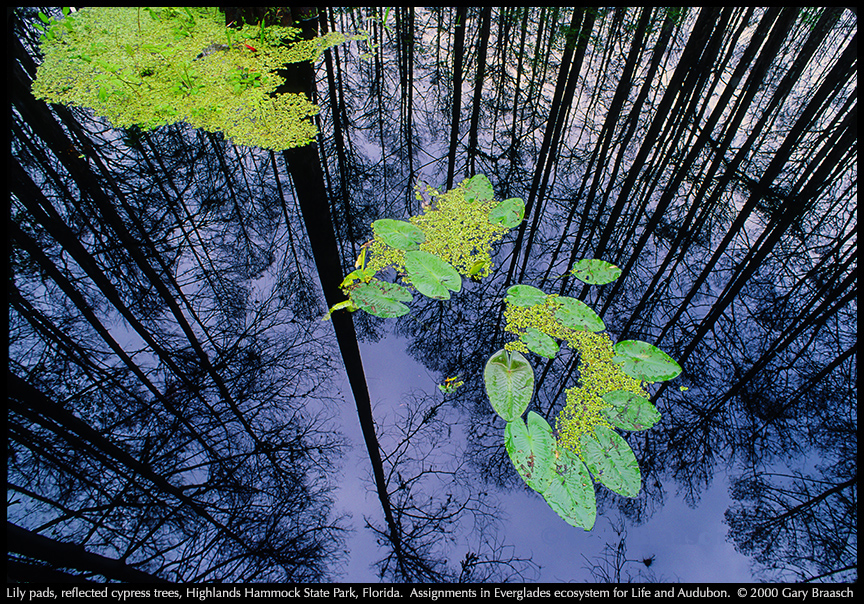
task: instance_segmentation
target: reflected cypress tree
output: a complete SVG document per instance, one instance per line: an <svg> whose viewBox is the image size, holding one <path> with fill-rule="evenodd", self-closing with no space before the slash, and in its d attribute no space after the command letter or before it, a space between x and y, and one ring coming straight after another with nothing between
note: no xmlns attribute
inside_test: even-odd
<svg viewBox="0 0 864 604"><path fill-rule="evenodd" d="M338 565L344 526L330 511L332 470L343 446L329 421L327 343L315 324L297 320L310 312L286 296L278 275L299 275L309 270L303 255L275 253L293 236L281 221L292 212L286 205L264 203L274 191L269 156L252 157L211 138L189 137L179 126L152 133L99 131L88 116L59 107L52 113L28 96L28 55L18 43L14 59L12 218L14 278L10 303L15 337L10 343L9 456L10 519L37 548L10 548L19 575L33 577L38 561L66 575L115 579L150 576L168 580L288 581L325 579ZM84 554L78 566L49 556L45 535Z"/></svg>
<svg viewBox="0 0 864 604"><path fill-rule="evenodd" d="M368 225L377 218L405 218L419 207L410 190L418 175L440 188L463 167L490 175L498 193L538 200L520 242L505 241L494 262L529 283L598 301L613 337L665 341L671 354L684 359L686 392L660 387L653 396L666 420L656 430L629 440L645 473L642 496L622 506L629 519L641 522L662 502L665 479L674 480L692 504L728 459L749 468L794 462L795 455L834 460L839 442L813 451L809 431L822 431L826 416L844 409L828 392L855 382L848 368L856 350L856 102L854 92L857 44L854 18L840 9L741 8L617 9L604 15L556 8L467 12L467 27L453 28L455 9L395 10L385 28L364 10L332 11L318 22L347 31L369 23L378 46L367 60L340 49L324 57L321 96L320 179L327 193L304 211L338 236L317 271L334 287L370 236ZM177 426L191 445L217 465L227 433L214 416L252 439L228 404L217 400L216 373L242 410L238 391L254 388L269 348L290 356L301 344L278 347L268 339L268 320L300 327L316 313L310 285L312 260L280 155L264 160L207 136L172 127L144 135L129 130L123 147L64 123L65 138L45 131L44 116L24 103L12 121L16 160L31 181L15 177L15 273L22 275L10 300L20 375L65 374L54 348L83 372L75 383L107 382L161 410L161 425ZM500 336L500 296L510 281L503 277L463 289L464 302L418 304L396 330L410 337L410 353L443 375L474 374ZM453 403L471 419L469 462L489 472L489 482L507 486L509 464L477 382L468 375ZM537 362L537 410L547 417L558 412L563 392L579 378L575 358ZM625 275L612 286L581 292L565 271L593 248L620 262ZM249 283L256 274L278 275L282 300L270 296L247 339L231 338L246 323L246 310L260 294ZM473 83L470 120L454 121L454 46L459 28L464 30L461 79ZM139 323L140 348L127 353L105 318L122 312ZM842 485L853 475L824 476L797 469L793 490L802 501L820 497L813 480ZM391 328L383 321L360 314L354 326L361 337L376 339ZM746 513L771 515L766 499L783 487L767 479ZM834 493L819 500L821 532L843 507ZM98 190L116 190L132 211L120 206L113 220ZM104 273L118 294L111 298L75 259ZM566 43L567 24L592 35L579 37L581 66ZM764 558L777 565L801 566L786 545ZM768 538L741 535L748 552L759 555ZM163 317L185 316L198 344ZM40 283L64 311L39 304ZM478 58L488 15L489 39L482 70ZM842 569L841 561L832 568L809 567L795 578ZM313 173L288 165L296 184ZM464 144L446 146L454 123ZM71 255L75 239L87 242L85 255ZM26 341L51 342L25 356ZM561 95L545 85L562 75ZM418 559L441 560L439 553L424 550ZM456 578L457 567L429 571ZM275 227L280 243L264 243ZM136 253L128 249L131 240L144 242ZM46 202L38 195L50 183Z"/></svg>
<svg viewBox="0 0 864 604"><path fill-rule="evenodd" d="M539 156L537 160L529 194L526 200L526 216L533 216L532 225L525 243L522 266L516 281L520 282L524 281L533 243L533 237L539 233L538 227L543 211L544 200L548 183L558 156L558 149L563 129L566 122L576 89L586 50L595 21L594 10L581 11L575 9L569 30L560 70ZM518 249L525 232L526 222L521 225L516 244ZM511 267L510 275L514 274Z"/></svg>
<svg viewBox="0 0 864 604"><path fill-rule="evenodd" d="M633 582L664 583L670 582L669 579L658 579L651 567L655 560L654 554L638 559L628 558L627 533L627 526L624 518L620 518L610 521L617 542L607 542L599 555L590 560L583 555L586 562L585 568L589 571L593 579L599 583L629 583Z"/></svg>
<svg viewBox="0 0 864 604"><path fill-rule="evenodd" d="M531 580L537 569L530 560L520 558L497 538L499 512L490 494L480 490L460 453L445 445L458 429L459 419L445 396L414 393L405 397L392 418L379 416L382 452L389 496L401 537L401 548L392 548L386 531L367 519L367 526L382 538L378 540L387 555L375 563L380 578L391 582L503 582ZM460 559L458 554L467 544L468 552ZM470 531L463 532L465 525L472 527Z"/></svg>
<svg viewBox="0 0 864 604"><path fill-rule="evenodd" d="M682 321L668 321L681 306L680 294L670 295L674 288L703 300L685 266L702 266L713 237L709 234L736 217L728 212L738 181L727 169L731 163L727 151L740 166L757 147L765 125L769 126L805 67L839 17L839 11L822 12L811 29L791 43L790 30L799 31L798 10L717 9L716 14L709 11L686 13L643 11L629 15L619 12L602 22L605 47L632 41L625 65L642 76L635 102L625 103L627 86L615 87L616 110L592 90L589 103L607 117L606 135L590 142L594 161L608 173L593 169L591 191L612 201L618 196L619 207L579 203L582 193L575 193L577 202L565 207L568 216L583 215L578 232L588 234L589 241L600 235L601 246L628 261L634 282L650 280L667 288L647 307L651 287L639 303L628 295L627 287L603 294L612 326L620 324L616 316L632 317L624 329L632 332L638 318L638 331L646 337L657 336L650 324L677 328ZM756 355L766 357L753 365L753 351L730 347L728 362L742 366L741 381L754 381L759 366L768 362L774 349L768 341ZM551 266L544 259L544 227L561 215L558 203L551 203L531 236L541 244L532 256L552 279ZM654 244L664 236L672 238L663 266L675 261L673 279L644 258L654 252ZM549 393L538 393L547 400L541 404L552 406L563 382L574 377L557 378L553 363L544 363L541 375L551 386ZM605 72L612 72L611 53L591 47L591 52L604 52L587 70L591 82L602 81ZM414 343L418 358L435 359L430 368L459 367L459 363L449 364L438 356L438 347L423 342ZM714 74L726 69L742 92L737 97L735 87L723 85L720 103L710 109L705 100L721 85ZM646 162L645 182L637 178L638 170L630 170L623 187L634 195L619 195L622 190L615 182L640 153ZM682 343L707 347L699 355L698 366L720 353L714 344L699 343L692 333L682 329ZM674 61L674 73L687 95L676 95L677 86L660 85L665 61ZM586 237L581 234L573 246L564 245L570 235L549 241L558 250L569 250L574 260L584 248ZM848 165L848 155L829 140L819 146L820 150L836 149L834 173ZM743 147L730 147L750 113L756 116ZM584 179L574 187L560 167L556 174L559 186L580 190L589 179ZM424 336L440 322L426 320L425 314L419 325L426 325ZM680 404L682 397L666 392L670 408ZM766 87L770 91L766 107L756 104ZM576 161L578 148L565 165L582 169ZM755 37L744 35L751 23L761 34ZM711 459L718 449L704 446L705 459ZM730 290L725 300L731 301L743 295L744 289L735 294ZM679 30L686 31L680 44L672 36ZM622 245L621 240L635 239L635 249ZM658 111L652 104L667 103L669 111ZM758 261L739 268L755 271ZM715 275L708 271L711 285L722 273ZM406 333L420 334L421 329L406 328ZM638 219L649 207L648 221ZM688 190L698 201L688 203ZM565 278L560 289L565 294L568 286ZM707 156L709 169L699 167ZM620 220L608 220L610 214L619 214ZM780 251L776 248L763 248L763 253ZM641 52L650 43L653 53ZM721 431L723 423L715 423L714 428ZM825 196L815 187L812 194ZM838 129L836 141L844 140ZM841 109L840 116L853 114ZM712 472L710 463L704 477ZM737 317L744 311L736 307ZM481 119L476 128L484 127ZM769 220L781 217L775 213ZM794 116L794 108L786 110Z"/></svg>
<svg viewBox="0 0 864 604"><path fill-rule="evenodd" d="M616 124L623 113L624 103L629 94L637 61L641 53L652 12L648 7L641 12L622 73L606 116L606 120L597 138L596 145L589 159L586 174L594 173L594 179L583 178L577 192L573 193L571 205L562 233L568 233L580 206L576 201L582 199L583 217L575 237L572 241L574 255L581 244L582 234L587 226L586 220L592 206L592 201L596 198L601 179L602 169L606 164ZM564 245L569 239L562 235L558 240L547 269L539 285L542 290ZM662 55L662 49L668 41L668 35L658 44ZM590 181L591 186L586 198L585 189Z"/></svg>
<svg viewBox="0 0 864 604"><path fill-rule="evenodd" d="M685 15L668 11L653 15L646 10L634 16L631 52L626 58L634 73L649 75L632 88L639 91L635 102L625 102L627 87L614 89L621 107L607 118L606 136L589 142L598 169L593 172L591 203L581 203L582 192L573 195L577 203L561 207L554 192L531 235L535 244L527 269L535 262L552 278L545 255L552 248L570 253L573 260L600 234L600 245L628 262L631 281L662 285L662 295L632 288L600 293L606 302L610 325L653 338L665 328L675 332L675 346L693 349L692 366L703 368L699 393L711 400L735 396L729 386L770 399L783 395L769 387L778 372L764 374L765 367L782 364L779 345L788 349L791 363L806 366L802 344L819 331L817 323L848 311L843 292L815 315L819 305L811 290L792 313L810 307L812 319L779 332L766 339L752 338L748 301L759 297L760 276L788 263L783 247L801 233L806 214L784 214L767 206L768 236L749 248L734 221L746 219L732 211L739 192L754 196L754 209L779 192L789 202L791 189L742 188L739 170L759 148L771 155L778 147L764 141L764 128L770 126L812 55L820 48L839 13L824 12L813 29L791 45L788 32L799 24L795 10L718 9ZM664 405L678 419L661 435L633 445L653 460L667 456L667 469L682 485L692 502L715 472L715 460L724 445L741 452L748 436L729 434L729 423L746 421L749 413L763 404L749 394L715 416L706 412L698 397L663 391ZM469 353L445 345L447 328L459 315L434 304L417 309L416 321L399 328L416 337L410 348L434 370L450 371L471 366ZM824 120L837 126L830 137L816 145L817 153L807 169L813 177L807 197L831 198L821 186L849 166L849 139L843 134L844 116L854 117L854 109L845 101L825 109ZM677 315L683 301L721 301L717 324L701 323L709 331L722 323L726 339L706 341L690 328L689 311ZM575 378L571 366L544 362L541 371L540 406L552 410L565 383ZM710 257L718 249L714 233L720 227L736 234L718 248L746 257L733 274L726 262L711 264ZM571 246L570 220L563 238L551 238L543 231L560 216L581 216L576 244ZM741 94L725 84L716 111L704 102L719 85L717 65L731 72ZM849 350L848 332L842 332L843 345L820 348L829 366ZM672 60L680 87L691 92L681 96L661 82L667 75L661 66ZM559 164L556 191L578 191L588 179L573 183ZM663 468L657 463L648 474L653 499L660 499ZM579 147L565 147L572 157L555 161L579 174ZM751 19L768 43L744 43L757 38L744 36ZM619 13L608 23L610 37L629 30L618 25L626 16ZM714 369L716 360L740 369L730 386L728 372ZM593 81L600 80L608 63L587 67ZM608 112L608 102L591 93L591 106ZM646 164L644 183L637 168L624 173L641 156ZM635 503L629 513L641 518L651 507ZM702 283L687 267L703 267L709 265ZM832 206L848 217L849 198ZM661 266L648 260L658 248L663 255ZM814 243L830 232L813 227ZM442 96L441 121L452 105ZM834 92L849 98L846 80ZM722 294L724 279L732 275L733 287ZM783 110L794 117L798 100ZM633 195L622 195L618 174L624 174L623 190ZM654 53L641 52L650 39ZM477 141L496 138L478 132ZM796 392L808 386L806 381L793 387ZM747 124L743 146L740 140L743 124ZM719 287L721 291L705 293L705 287ZM681 43L672 34L684 30ZM803 141L793 137L790 150ZM526 270L525 277L531 279L537 271ZM653 107L666 102L668 111ZM490 154L481 150L474 161ZM562 293L570 287L564 279Z"/></svg>
<svg viewBox="0 0 864 604"><path fill-rule="evenodd" d="M732 160L727 160L724 156L744 118L749 104L753 103L759 88L755 83L767 77L770 60L761 62L761 66L748 77L754 84L746 84L744 93L738 101L733 119L724 125L724 130L729 134L719 137L712 135L708 142L715 152L711 167L704 180L695 194L698 200L708 195L708 200L699 204L692 204L683 220L681 225L666 257L656 272L632 316L629 325L641 315L649 296L658 283L663 283L665 275L676 273L689 256L688 251L694 246L701 247L709 242L708 234L720 228L728 229L726 216L732 214L723 207L735 193L726 189L731 185L734 189L736 183L735 174L762 134L763 129L774 117L778 108L784 103L808 62L826 38L831 26L837 20L840 11L825 11L818 27L811 31L801 49L777 86L767 105L761 108L761 115L751 131L746 142L739 147ZM672 270L666 272L671 262Z"/></svg>
<svg viewBox="0 0 864 604"><path fill-rule="evenodd" d="M32 559L45 561L51 563L51 568L15 559L7 561L7 578L12 581L28 582L73 583L82 581L79 576L52 569L65 568L83 571L89 575L103 576L108 579L123 582L152 583L161 583L165 581L160 578L128 566L116 560L88 552L84 549L71 544L60 542L32 532L7 522L8 551Z"/></svg>
<svg viewBox="0 0 864 604"><path fill-rule="evenodd" d="M824 582L847 582L857 580L857 475L842 481L823 475L813 476L795 475L741 478L732 487L732 496L741 501L725 513L731 536L740 552L753 556L758 574L772 581Z"/></svg>
<svg viewBox="0 0 864 604"><path fill-rule="evenodd" d="M491 18L492 7L485 7L481 9L480 24L478 35L479 40L478 45L474 83L474 93L472 103L472 110L469 125L468 163L466 171L468 177L476 175L475 160L478 150L478 133L479 119L482 105L482 93L485 83L485 75L487 62L488 42L490 36Z"/></svg>
<svg viewBox="0 0 864 604"><path fill-rule="evenodd" d="M725 513L730 536L739 551L753 557L755 573L768 580L787 581L844 582L857 580L857 419L854 407L849 405L857 375L854 344L826 365L812 370L779 392L769 386L767 396L760 392L747 392L739 396L745 401L750 397L759 406L751 408L752 420L743 433L740 448L749 452L751 446L757 449L746 461L746 469L729 490L737 502ZM829 340L848 328L853 330L854 314L847 309L830 330ZM787 465L776 471L763 471L765 459L785 459ZM790 460L790 452L810 462L801 464ZM816 350L830 350L830 344L824 344ZM758 382L762 372L748 383Z"/></svg>

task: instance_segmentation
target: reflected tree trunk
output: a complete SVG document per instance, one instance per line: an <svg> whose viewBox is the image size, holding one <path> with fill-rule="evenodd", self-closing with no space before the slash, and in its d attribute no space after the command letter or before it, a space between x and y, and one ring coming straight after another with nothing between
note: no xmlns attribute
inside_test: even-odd
<svg viewBox="0 0 864 604"><path fill-rule="evenodd" d="M330 207L317 142L305 146L284 151L283 156L293 183L295 193L304 221L321 282L326 304L330 307L343 300L344 296L338 286L342 279L342 268ZM361 428L375 479L376 487L389 532L389 538L398 552L401 538L391 510L367 385L352 316L346 312L336 312L331 317L338 344L355 401ZM305 92L311 99L314 87L314 72L311 63L297 63L286 84L292 90ZM307 19L304 23L304 34L308 39L316 34L316 21Z"/></svg>
<svg viewBox="0 0 864 604"><path fill-rule="evenodd" d="M613 137L618 121L623 114L624 103L628 97L631 89L633 74L643 49L644 39L652 14L652 8L647 7L642 9L633 37L624 68L601 130L588 163L586 173L593 174L593 178L582 178L579 189L574 198L562 232L539 287L542 289L550 274L565 243L573 220L581 204L583 215L575 238L571 241L574 251L582 247L581 238L592 208L592 202L596 195L601 182L600 176L605 170L608 153L613 141ZM585 190L590 180L591 187L586 197ZM562 287L567 286L562 282Z"/></svg>
<svg viewBox="0 0 864 604"><path fill-rule="evenodd" d="M570 36L576 36L575 40L568 41L567 47L573 46L572 61L566 80L566 84L558 111L550 116L550 123L553 127L548 149L545 153L541 152L542 161L538 162L529 198L526 204L526 216L533 212L533 222L524 248L522 265L519 275L519 281L523 280L527 267L535 234L537 233L548 183L554 171L554 167L557 162L558 148L573 100L587 46L592 34L596 16L594 9L581 12L581 23L576 23L580 11L574 11L574 16L570 31ZM526 222L519 226L522 234L522 228Z"/></svg>
<svg viewBox="0 0 864 604"><path fill-rule="evenodd" d="M745 7L572 9L567 7L335 9L320 15L300 7L226 7L226 22L298 24L304 32L370 29L368 58L344 46L326 52L318 65L285 65L282 92L301 92L320 105L318 144L278 153L237 146L181 123L146 131L111 127L82 108L51 107L31 97L36 33L23 26L12 37L10 195L9 519L33 553L9 551L10 574L45 580L33 563L66 564L55 548L78 547L80 567L64 566L57 580L134 575L182 581L327 579L321 561L344 552L322 475L333 475L337 426L304 424L308 413L341 415L323 402L327 377L345 367L382 513L366 521L380 547L373 559L385 577L409 580L487 580L532 566L498 542L486 487L520 486L483 391L482 368L490 352L503 346L501 297L517 281L589 300L617 339L638 338L660 345L685 367L679 380L649 387L664 422L627 438L643 470L643 495L621 507L629 522L644 521L663 503L667 479L694 505L725 459L763 482L740 479L729 519L740 549L771 568L796 569L795 579L849 577L854 564L842 541L853 538L857 484L854 400L857 352L857 32L855 19L838 8ZM391 322L338 310L323 324L320 290L328 307L345 300L339 284L367 236L371 219L416 214L416 176L451 189L462 173L489 175L497 198L524 197L526 217L493 254L494 275L465 286L446 303L415 297L409 316ZM406 349L431 375L431 392L374 416L357 337L376 341L385 334L409 338ZM579 356L565 347L554 359L535 359L535 409L551 420L579 380ZM565 274L578 259L595 256L617 263L624 271L612 285L590 289ZM469 444L464 458L439 456L462 429ZM805 459L814 474L764 472ZM444 375L466 383L442 397L434 385ZM469 545L456 558L444 535ZM786 535L805 545L792 552L779 547ZM483 521L460 533L466 513ZM466 80L472 110L461 114ZM12 14L33 17L37 9L19 7Z"/></svg>
<svg viewBox="0 0 864 604"><path fill-rule="evenodd" d="M455 173L456 155L458 147L460 121L461 117L461 101L462 91L465 32L467 15L467 6L463 5L456 8L454 31L453 54L454 58L452 80L452 87L453 91L451 117L450 141L446 185L447 191L453 187Z"/></svg>
<svg viewBox="0 0 864 604"><path fill-rule="evenodd" d="M854 58L857 54L857 35L856 35L817 91L809 101L758 182L752 183L754 191L750 196L714 253L694 283L678 310L661 333L656 342L661 342L672 327L680 318L701 286L707 279L733 239L764 195L770 191L774 181L789 158L790 153L803 133L809 130L816 115L824 106L825 101L836 92L837 88L842 87L853 72Z"/></svg>
<svg viewBox="0 0 864 604"><path fill-rule="evenodd" d="M677 166L671 181L667 185L639 239L627 263L623 268L621 277L614 283L601 312L601 316L626 280L637 259L650 237L654 236L656 229L682 183L694 165L698 157L709 143L711 134L725 112L739 81L743 78L760 46L768 38L763 48L763 55L751 76L754 81L760 81L773 61L789 28L796 18L796 11L784 11L784 17L772 28L779 12L769 10L760 22L751 42L740 59L737 66L725 88L705 123L697 140L686 147L690 148L686 158ZM744 24L749 23L750 11L742 20ZM735 39L743 33L738 29Z"/></svg>
<svg viewBox="0 0 864 604"><path fill-rule="evenodd" d="M623 332L628 332L636 319L641 315L651 294L667 273L667 269L674 260L673 273L696 239L692 236L706 231L705 223L712 216L719 201L720 194L726 189L739 165L761 134L769 118L787 95L805 66L821 43L830 28L829 24L839 17L839 11L827 11L812 32L801 52L778 86L767 107L763 109L761 117L731 163L724 162L724 156L749 108L770 65L771 57L766 57L767 61L760 61L749 77L742 97L737 101L733 117L724 126L725 136L720 137L719 145L713 138L708 141L715 149L715 158L695 198L703 200L714 182L714 191L706 202L692 205L662 263L645 290ZM718 177L714 177L722 166L726 170Z"/></svg>
<svg viewBox="0 0 864 604"><path fill-rule="evenodd" d="M710 40L721 14L721 9L714 8L701 11L690 37L663 96L655 112L655 116L632 163L635 168L630 171L617 195L618 199L594 248L593 257L603 258L614 232L619 228L618 221L632 190L637 183L641 173L641 167L645 164L649 154L657 143L670 114L670 110L690 72L696 68L708 41Z"/></svg>
<svg viewBox="0 0 864 604"><path fill-rule="evenodd" d="M534 207L541 181L547 167L547 160L555 138L555 134L559 127L558 120L563 117L566 110L562 110L562 103L568 83L568 73L575 64L574 58L575 45L567 44L562 57L555 90L551 104L539 153L536 159L535 167L530 189L525 202L525 220L520 223L507 276L506 283L512 283L516 275L516 269L519 257L526 245L525 241L527 226L527 218L532 216L532 224L536 226L537 217L539 213L535 211ZM574 10L570 27L570 31L575 32L579 30L583 15L582 10ZM533 229L528 235L529 241L533 234ZM523 272L525 264L523 261Z"/></svg>
<svg viewBox="0 0 864 604"><path fill-rule="evenodd" d="M52 539L25 529L7 521L7 542L9 551L49 563L55 568L72 568L103 576L116 581L136 583L167 583L164 579L131 567L120 561L89 552L81 546ZM81 581L76 577L55 571L36 565L26 565L18 563L10 568L9 578L13 580L33 581L38 583L51 582Z"/></svg>
<svg viewBox="0 0 864 604"><path fill-rule="evenodd" d="M483 102L483 90L487 59L488 41L490 34L491 15L492 7L482 7L481 12L481 20L479 34L479 44L477 52L474 96L472 103L472 112L469 125L468 167L466 177L474 176L476 167L475 160L478 149L479 118Z"/></svg>

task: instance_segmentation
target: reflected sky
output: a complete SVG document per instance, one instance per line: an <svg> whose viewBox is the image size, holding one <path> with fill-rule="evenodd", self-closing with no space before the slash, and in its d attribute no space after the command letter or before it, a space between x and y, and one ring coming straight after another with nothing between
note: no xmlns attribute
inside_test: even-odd
<svg viewBox="0 0 864 604"><path fill-rule="evenodd" d="M13 100L13 296L10 303L10 370L98 428L100 440L119 442L186 486L226 523L237 521L263 553L233 575L272 581L274 553L309 520L324 543L290 578L368 582L398 578L465 580L728 582L776 579L850 580L841 569L850 550L826 560L835 533L857 544L857 410L847 402L857 395L856 21L849 11L745 8L579 10L518 7L468 10L457 28L457 8L394 9L384 24L377 9L334 9L319 25L343 31L369 30L369 40L334 48L316 63L319 143L293 155L235 146L221 136L176 124L149 132L113 129L87 110L47 109L18 91ZM600 313L613 340L638 339L657 344L685 367L676 381L648 386L663 421L649 430L625 435L642 468L642 492L630 500L597 485L598 518L590 533L568 525L520 479L504 451L504 422L490 407L481 375L487 358L507 342L501 304L508 287L518 282L582 299ZM409 315L385 320L360 311L325 322L326 297L351 269L377 218L405 220L423 210L414 188L420 180L444 192L474 174L487 174L497 198L520 197L527 215L493 250L493 273L442 303L415 294ZM57 523L57 538L76 541L94 524L93 549L113 555L113 533L90 515L71 521L62 509L112 500L141 485L121 473L98 485L99 463L71 472L83 496L76 502L53 476L55 460L29 444L47 435L19 392L13 419L15 505L7 517L38 533ZM552 422L564 405L564 390L578 383L577 355L564 349L552 360L529 354L539 384L530 407ZM163 576L212 580L219 572L185 525L178 530L198 562L129 544L132 562ZM566 274L576 260L603 257L625 269L618 283L587 287ZM253 509L296 510L297 523L273 521L274 543L257 515L236 517L216 504L222 496ZM296 166L301 153L319 163L323 203L311 206ZM382 462L371 461L361 424L364 396L368 395ZM314 207L334 242L328 259L341 273L322 268L320 227L311 226L309 207ZM766 543L801 534L801 526L815 526L813 540L766 555ZM50 447L63 459L76 460L77 445L49 435ZM394 508L401 538L388 540L382 497ZM357 361L343 346L346 335L358 342L363 375L348 382ZM142 519L135 535L153 529L164 549L175 535ZM293 478L304 487L295 500L280 499L279 485ZM776 528L771 518L800 507L808 513ZM31 473L49 496L45 502L23 488ZM784 570L773 576L751 562L761 554ZM70 159L56 149L68 140L87 152ZM456 375L466 383L449 394L437 387ZM386 480L386 495L375 484L373 466Z"/></svg>

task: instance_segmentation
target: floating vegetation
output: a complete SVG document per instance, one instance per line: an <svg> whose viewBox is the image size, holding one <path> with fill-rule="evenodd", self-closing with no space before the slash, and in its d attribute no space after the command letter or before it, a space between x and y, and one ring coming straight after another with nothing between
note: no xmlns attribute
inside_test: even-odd
<svg viewBox="0 0 864 604"><path fill-rule="evenodd" d="M682 371L676 362L658 348L641 341L612 342L600 317L585 303L574 298L547 294L538 288L522 283L509 287L505 300L505 330L518 337L488 358L483 375L486 391L494 411L505 420L504 441L510 460L527 485L542 495L552 509L571 525L591 530L596 520L595 481L626 497L636 497L641 487L641 474L634 452L614 428L633 431L649 429L660 420L660 414L649 399L642 383L673 379ZM479 174L443 194L420 182L415 189L424 213L404 221L383 218L372 223L374 238L363 246L352 270L340 284L348 300L336 304L327 312L363 310L379 317L397 317L408 313L413 290L433 300L447 300L462 289L462 277L481 278L492 271L491 246L525 218L522 199L494 200L491 182ZM522 353L531 352L553 360L561 347L562 341L579 354L580 383L566 391L566 401L553 430L545 418L532 411L522 420L533 395L535 380L532 366ZM584 259L575 264L571 274L585 283L601 285L615 281L621 275L621 269L603 260ZM402 284L377 279L379 273L394 268ZM455 376L439 387L446 395L463 384Z"/></svg>
<svg viewBox="0 0 864 604"><path fill-rule="evenodd" d="M90 7L74 12L64 11L64 19L54 20L40 13L41 48L44 58L33 84L34 97L53 103L89 108L119 129L134 126L147 130L181 121L210 132L220 132L237 144L280 150L306 145L315 140L317 130L311 119L320 109L303 94L276 92L285 81L277 72L287 64L316 60L327 48L353 40L365 39L366 35L348 36L335 32L310 40L299 40L299 28L247 24L237 28L226 27L224 14L213 8L185 8Z"/></svg>
<svg viewBox="0 0 864 604"><path fill-rule="evenodd" d="M505 301L506 330L518 337L489 358L484 375L486 390L493 408L505 421L505 447L512 462L527 485L542 495L552 509L571 525L590 530L596 519L596 502L592 479L625 497L636 497L641 487L641 475L635 454L614 428L635 431L648 429L660 421L660 414L648 398L642 383L674 379L682 370L665 352L645 342L627 341L614 344L605 332L605 324L588 305L576 299L547 294L538 288L522 284L509 287ZM522 417L530 402L534 389L533 370L521 352L530 352L553 359L559 350L559 339L579 354L580 384L566 390L566 404L557 418L555 432L539 414L529 411L526 424ZM602 261L584 260L577 264L578 277L587 283L606 284L620 276L620 269Z"/></svg>
<svg viewBox="0 0 864 604"><path fill-rule="evenodd" d="M448 300L451 294L461 291L462 277L478 280L492 273L491 246L522 221L525 203L518 197L500 201L494 199L491 183L485 175L476 175L443 194L428 185L418 184L415 190L424 212L405 221L382 218L372 223L374 238L363 246L352 272L342 281L341 288L352 304L339 303L330 312L343 308L350 310L361 309L373 315L384 317L399 316L392 314L397 308L388 297L396 290L386 285L409 288L431 299ZM378 279L376 275L393 268L403 284L388 284ZM382 299L373 304L366 303L368 291L382 291ZM411 298L396 300L405 303Z"/></svg>

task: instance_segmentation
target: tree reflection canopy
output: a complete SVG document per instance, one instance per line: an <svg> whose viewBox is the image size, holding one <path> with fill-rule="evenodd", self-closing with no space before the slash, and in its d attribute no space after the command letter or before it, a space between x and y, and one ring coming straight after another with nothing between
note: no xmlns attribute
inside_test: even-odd
<svg viewBox="0 0 864 604"><path fill-rule="evenodd" d="M632 500L598 489L598 513L619 508L618 545L609 545L586 572L595 578L689 578L694 569L669 567L661 554L639 569L623 555L627 527L651 520L671 485L694 507L714 480L727 479L733 501L725 516L730 542L752 559L754 578L786 581L849 581L857 578L857 408L857 271L857 15L841 8L731 7L599 9L539 7L330 8L300 23L305 36L368 29L369 48L339 47L286 75L286 82L318 106L316 142L281 153L229 143L222 135L173 124L150 130L115 128L86 110L36 101L30 89L40 63L36 9L14 9L9 62L11 99L8 466L9 578L44 580L67 578L191 581L318 581L338 578L348 556L363 555L386 581L532 580L541 572L504 520L501 492L524 488L501 439L502 425L485 397L482 375L487 358L505 345L506 290L519 283L588 304L615 341L640 340L663 349L684 368L673 388L662 382L645 391L663 418L649 430L626 434L642 474L642 492ZM500 200L524 199L525 215L489 252L489 261L447 302L417 296L404 316L388 319L338 310L324 323L325 310L346 298L340 287L382 218L405 221L436 201L417 192L446 191L477 174L485 174ZM392 335L407 339L406 352L442 382L455 375L465 384L448 392L391 393L373 410L359 345ZM360 527L343 515L339 489L345 440L337 392L345 372L367 449L361 452L381 511ZM537 379L529 411L549 422L568 404L567 389L586 379L580 351L566 347L551 359L527 352ZM577 279L584 258L620 266L620 277L592 286ZM351 526L378 537L377 551L344 554ZM88 556L62 556L62 544L80 545ZM573 568L548 580L587 579Z"/></svg>

